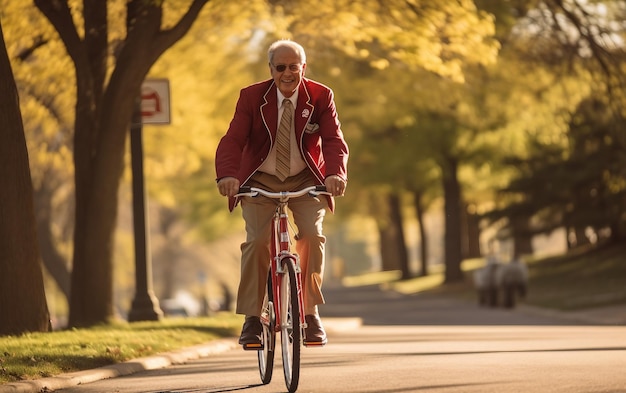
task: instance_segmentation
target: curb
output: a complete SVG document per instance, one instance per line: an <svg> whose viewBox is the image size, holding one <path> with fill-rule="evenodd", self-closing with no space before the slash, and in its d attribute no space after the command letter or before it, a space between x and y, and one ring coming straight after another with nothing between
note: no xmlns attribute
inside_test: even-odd
<svg viewBox="0 0 626 393"><path fill-rule="evenodd" d="M94 382L99 380L113 378L133 374L138 372L163 368L173 365L182 364L190 360L224 352L238 346L235 339L221 339L212 342L162 354L130 360L125 362L93 369L58 375L53 377L9 383L0 386L0 393L33 393L48 392Z"/></svg>

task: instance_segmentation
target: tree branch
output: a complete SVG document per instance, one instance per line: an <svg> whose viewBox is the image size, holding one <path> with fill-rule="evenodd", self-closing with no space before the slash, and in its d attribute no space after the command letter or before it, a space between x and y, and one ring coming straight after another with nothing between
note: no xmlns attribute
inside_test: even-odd
<svg viewBox="0 0 626 393"><path fill-rule="evenodd" d="M67 0L58 0L54 1L46 0L34 0L35 5L47 18L55 28L64 43L69 55L75 64L79 64L84 56L82 49L82 41L77 33Z"/></svg>
<svg viewBox="0 0 626 393"><path fill-rule="evenodd" d="M588 26L592 24L587 21L582 21L580 17L571 11L564 5L562 0L553 1L556 6L563 14L574 26L582 38L587 44L593 55L593 57L598 63L607 77L612 75L610 66L611 54L597 42L593 35L589 32L592 30ZM587 15L582 7L575 1L573 2L583 15Z"/></svg>
<svg viewBox="0 0 626 393"><path fill-rule="evenodd" d="M45 39L42 35L38 35L38 36L34 38L34 42L33 43L30 47L26 48L19 52L15 59L17 59L23 62L24 61L28 59L37 49L43 46L49 42L49 40Z"/></svg>
<svg viewBox="0 0 626 393"><path fill-rule="evenodd" d="M156 41L156 49L159 56L170 47L183 37L189 30L194 22L196 21L199 14L202 9L210 0L194 0L185 14L181 18L176 25L169 29L165 30L158 34L158 37Z"/></svg>

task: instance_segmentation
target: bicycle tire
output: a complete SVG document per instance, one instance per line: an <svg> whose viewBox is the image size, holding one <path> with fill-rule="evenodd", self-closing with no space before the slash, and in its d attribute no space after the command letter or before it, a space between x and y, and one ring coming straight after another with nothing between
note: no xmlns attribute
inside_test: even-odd
<svg viewBox="0 0 626 393"><path fill-rule="evenodd" d="M289 392L292 393L296 391L299 383L300 367L300 355L302 331L300 325L300 316L297 287L297 281L295 269L295 264L292 258L287 257L281 260L285 272L282 276L280 322L281 320L281 339L282 359L285 383Z"/></svg>
<svg viewBox="0 0 626 393"><path fill-rule="evenodd" d="M263 348L258 351L258 363L261 381L265 385L270 383L273 375L275 348L275 337L276 333L275 324L276 319L275 316L273 302L273 294L272 287L271 274L269 272L262 311L262 327L263 325L262 340Z"/></svg>

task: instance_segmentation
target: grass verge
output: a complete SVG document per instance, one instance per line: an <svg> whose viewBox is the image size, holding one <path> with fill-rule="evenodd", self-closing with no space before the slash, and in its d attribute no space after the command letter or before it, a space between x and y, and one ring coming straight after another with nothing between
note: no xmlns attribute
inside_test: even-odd
<svg viewBox="0 0 626 393"><path fill-rule="evenodd" d="M577 310L626 303L626 245L615 245L596 248L583 248L575 250L566 255L552 257L529 262L529 281L530 290L527 302L534 305L538 306L563 310Z"/></svg>
<svg viewBox="0 0 626 393"><path fill-rule="evenodd" d="M160 321L150 322L118 323L83 329L74 329L44 333L32 333L19 336L10 336L0 337L0 383L16 382L21 380L42 378L75 371L85 370L122 362L133 359L204 343L224 337L236 336L242 322L242 317L227 312L214 317L200 318L167 318Z"/></svg>
<svg viewBox="0 0 626 393"><path fill-rule="evenodd" d="M529 271L529 291L524 303L536 306L561 310L578 310L626 303L626 244L605 246L580 248L563 255L530 259L526 260ZM350 286L379 284L386 288L406 294L425 292L449 295L475 301L476 295L472 280L472 274L474 270L484 266L484 259L473 259L462 262L462 268L465 277L462 282L444 285L444 274L442 266L433 266L429 275L425 277L418 277L406 280L399 280L400 272L373 273L344 280L344 284Z"/></svg>

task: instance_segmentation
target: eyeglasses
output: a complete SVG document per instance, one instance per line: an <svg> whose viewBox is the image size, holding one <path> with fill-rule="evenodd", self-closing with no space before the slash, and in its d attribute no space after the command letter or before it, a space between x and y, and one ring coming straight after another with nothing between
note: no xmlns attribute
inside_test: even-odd
<svg viewBox="0 0 626 393"><path fill-rule="evenodd" d="M302 64L296 63L298 64L291 64L287 66L286 64L273 65L277 72L284 72L287 68L288 67L290 71L295 72L300 72L302 68Z"/></svg>

